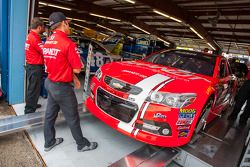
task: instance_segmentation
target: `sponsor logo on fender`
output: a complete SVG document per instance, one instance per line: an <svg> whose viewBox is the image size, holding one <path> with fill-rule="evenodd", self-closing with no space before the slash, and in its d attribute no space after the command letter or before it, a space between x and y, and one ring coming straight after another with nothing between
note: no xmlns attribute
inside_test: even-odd
<svg viewBox="0 0 250 167"><path fill-rule="evenodd" d="M190 114L188 113L195 114L196 113L196 109L186 109L180 108L180 111L178 112L183 113L187 113Z"/></svg>
<svg viewBox="0 0 250 167"><path fill-rule="evenodd" d="M128 96L128 100L134 102L135 100L135 98L129 97Z"/></svg>
<svg viewBox="0 0 250 167"><path fill-rule="evenodd" d="M166 119L167 116L160 113L155 113L153 117L154 118L159 118Z"/></svg>
<svg viewBox="0 0 250 167"><path fill-rule="evenodd" d="M185 137L187 137L189 132L189 130L182 130L178 132L178 138Z"/></svg>
<svg viewBox="0 0 250 167"><path fill-rule="evenodd" d="M191 125L193 120L194 119L188 119L184 118L186 119L181 118L179 120L178 118L176 125Z"/></svg>
<svg viewBox="0 0 250 167"><path fill-rule="evenodd" d="M190 125L186 125L182 126L178 126L177 129L178 131L183 130L189 130L190 129Z"/></svg>
<svg viewBox="0 0 250 167"><path fill-rule="evenodd" d="M179 112L179 118L184 119L194 119L196 111L196 109L183 109L181 108Z"/></svg>

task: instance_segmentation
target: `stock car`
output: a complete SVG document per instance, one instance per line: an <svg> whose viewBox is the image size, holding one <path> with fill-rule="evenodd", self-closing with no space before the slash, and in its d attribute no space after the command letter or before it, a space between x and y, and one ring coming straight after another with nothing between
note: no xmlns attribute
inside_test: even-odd
<svg viewBox="0 0 250 167"><path fill-rule="evenodd" d="M100 67L105 64L111 62L116 61L120 59L120 56L114 55L108 50L100 43L91 39L84 37L71 36L70 38L76 43L78 47L78 51L81 57L81 59L83 63L83 67L82 71L85 71L86 64L87 60L89 45L91 43L93 47L93 50L94 56L91 62L90 67L90 71L91 73L95 73L99 68Z"/></svg>
<svg viewBox="0 0 250 167"><path fill-rule="evenodd" d="M103 122L122 133L140 141L153 145L168 147L174 147L184 145L191 140L192 136L196 134L216 117L221 114L222 111L227 109L233 102L237 85L237 81L230 68L228 61L223 56L192 51L178 50L164 50L137 61L117 62L104 65L97 71L90 84L91 93L85 102L88 110Z"/></svg>

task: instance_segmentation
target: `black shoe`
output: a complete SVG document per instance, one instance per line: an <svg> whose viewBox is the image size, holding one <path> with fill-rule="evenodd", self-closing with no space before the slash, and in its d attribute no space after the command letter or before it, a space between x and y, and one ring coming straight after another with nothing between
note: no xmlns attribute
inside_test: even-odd
<svg viewBox="0 0 250 167"><path fill-rule="evenodd" d="M42 105L41 104L37 104L36 109L37 107L37 109L42 107Z"/></svg>
<svg viewBox="0 0 250 167"><path fill-rule="evenodd" d="M96 142L90 142L90 145L88 146L84 146L81 148L76 149L79 151L77 152L82 152L96 149L98 145L98 143Z"/></svg>
<svg viewBox="0 0 250 167"><path fill-rule="evenodd" d="M56 139L55 143L51 146L47 147L44 148L44 151L48 152L49 151L56 146L62 143L63 142L63 138L56 138Z"/></svg>
<svg viewBox="0 0 250 167"><path fill-rule="evenodd" d="M28 114L35 113L35 111L24 111L24 114Z"/></svg>

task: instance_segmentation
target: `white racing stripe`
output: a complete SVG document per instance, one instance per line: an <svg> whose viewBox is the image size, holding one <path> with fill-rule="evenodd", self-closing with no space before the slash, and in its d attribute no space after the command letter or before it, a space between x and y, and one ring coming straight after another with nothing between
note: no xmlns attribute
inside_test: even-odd
<svg viewBox="0 0 250 167"><path fill-rule="evenodd" d="M151 102L147 102L143 109L141 114L140 117L142 120L143 118L145 113L150 103Z"/></svg>
<svg viewBox="0 0 250 167"><path fill-rule="evenodd" d="M134 133L134 137L135 136L138 134L139 130L140 129L136 129Z"/></svg>
<svg viewBox="0 0 250 167"><path fill-rule="evenodd" d="M143 91L138 95L129 95L128 99L134 99L134 104L135 102L138 106L138 111L135 115L133 119L128 123L121 122L118 124L118 128L122 129L130 133L132 132L133 128L132 126L133 124L136 120L138 116L138 114L140 110L148 95L154 87L163 82L169 79L170 78L166 76L161 74L155 74L141 81L134 86L136 86L142 88Z"/></svg>

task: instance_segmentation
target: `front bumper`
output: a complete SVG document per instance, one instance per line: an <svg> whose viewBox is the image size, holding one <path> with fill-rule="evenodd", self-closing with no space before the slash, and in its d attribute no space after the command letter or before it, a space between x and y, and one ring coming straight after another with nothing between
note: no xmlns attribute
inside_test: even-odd
<svg viewBox="0 0 250 167"><path fill-rule="evenodd" d="M91 97L88 97L86 101L86 106L89 111L98 118L106 124L118 131L128 136L140 141L153 145L168 147L175 147L187 144L190 140L192 135L191 132L191 128L189 131L188 135L184 136L185 137L180 137L178 132L176 129L176 120L174 120L170 123L168 124L171 129L171 135L169 136L165 136L160 134L156 134L149 131L145 131L145 127L153 129L158 126L152 126L144 124L144 128L137 123L141 121L139 119L135 120L135 122L131 121L133 123L127 123L119 120L106 113L99 108ZM172 123L175 122L174 124ZM154 129L157 130L159 129Z"/></svg>

